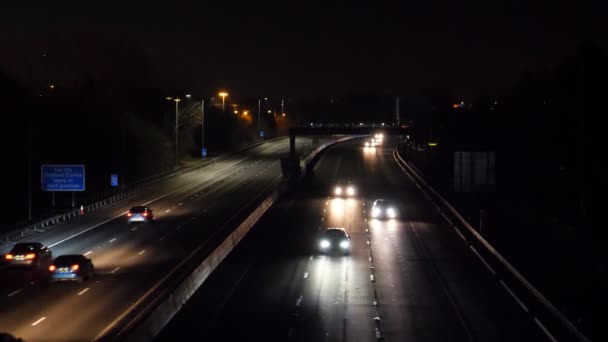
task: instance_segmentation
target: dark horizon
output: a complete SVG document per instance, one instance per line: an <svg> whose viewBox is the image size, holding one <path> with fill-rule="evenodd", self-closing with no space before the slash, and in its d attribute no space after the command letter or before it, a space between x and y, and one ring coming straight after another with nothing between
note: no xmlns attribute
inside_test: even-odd
<svg viewBox="0 0 608 342"><path fill-rule="evenodd" d="M224 89L241 98L256 96L287 97L332 97L354 92L377 92L396 95L417 95L432 88L449 89L455 97L470 101L478 95L513 86L527 70L542 70L558 65L574 55L583 44L593 44L605 49L600 23L602 4L594 8L545 1L541 4L511 3L499 5L482 3L435 6L428 4L406 5L374 5L361 2L347 8L329 5L321 6L291 7L272 4L267 6L230 8L193 3L162 7L88 8L84 4L65 8L47 4L31 9L16 5L4 12L0 45L0 69L30 83L54 82L61 85L81 82L85 79L141 85L168 91L186 91L207 96Z"/></svg>

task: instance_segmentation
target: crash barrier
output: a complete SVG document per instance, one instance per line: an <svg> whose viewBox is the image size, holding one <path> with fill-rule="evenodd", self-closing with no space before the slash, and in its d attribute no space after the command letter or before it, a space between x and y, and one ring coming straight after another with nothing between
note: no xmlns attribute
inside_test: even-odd
<svg viewBox="0 0 608 342"><path fill-rule="evenodd" d="M570 341L589 342L589 339L580 332L573 323L569 320L548 300L486 240L471 226L453 206L428 184L400 154L398 145L393 151L393 155L396 161L422 192L428 196L430 201L434 203L438 211L444 215L446 219L469 247L480 259L486 268L496 277L498 281L528 315L531 319L547 336L551 341Z"/></svg>
<svg viewBox="0 0 608 342"><path fill-rule="evenodd" d="M111 326L98 335L97 340L104 340L150 341L160 332L171 319L245 236L263 215L276 201L280 196L287 192L288 186L286 182L281 182L278 177L267 189L266 193L270 192L258 206L251 210L249 215L222 241L218 241L212 236L193 251L141 298ZM355 137L344 137L322 145L310 153L303 163L304 167L310 169L317 160L321 152L330 146ZM213 245L214 241L219 244L208 255L204 256ZM238 211L245 213L247 209L251 209L250 205L246 205ZM218 230L214 235L221 234L224 228ZM223 227L230 227L229 221Z"/></svg>
<svg viewBox="0 0 608 342"><path fill-rule="evenodd" d="M158 182L164 181L177 176L187 175L235 154L258 146L264 143L280 139L286 139L283 137L279 137L249 145L237 151L206 160L193 167L177 170L173 169L138 181L133 183L118 193L113 194L83 206L82 210L80 209L75 209L56 215L39 220L35 222L18 228L10 232L0 235L0 246L13 243L26 237L38 233L45 232L53 226L59 223L63 223L91 211L113 205L123 200L145 191Z"/></svg>

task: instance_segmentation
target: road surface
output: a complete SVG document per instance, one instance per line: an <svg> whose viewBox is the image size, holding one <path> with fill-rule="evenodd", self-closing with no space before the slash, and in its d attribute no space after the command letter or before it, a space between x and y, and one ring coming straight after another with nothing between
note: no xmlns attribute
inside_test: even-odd
<svg viewBox="0 0 608 342"><path fill-rule="evenodd" d="M235 341L375 341L379 337L386 341L546 341L546 337L517 303L437 212L395 162L392 154L395 141L386 141L382 147L365 149L361 139L339 144L331 148L321 157L312 180L271 208L236 249L210 277L158 337L158 341L208 340ZM336 226L346 228L351 237L351 255L320 255L316 250L319 228ZM375 198L392 199L399 204L400 215L398 219L385 221L369 219L369 208ZM347 179L357 185L358 193L352 200L331 198L331 187L335 182Z"/></svg>

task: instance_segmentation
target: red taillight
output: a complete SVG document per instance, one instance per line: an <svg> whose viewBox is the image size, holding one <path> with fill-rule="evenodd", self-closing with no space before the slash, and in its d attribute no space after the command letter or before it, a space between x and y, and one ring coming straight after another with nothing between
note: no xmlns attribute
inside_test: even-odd
<svg viewBox="0 0 608 342"><path fill-rule="evenodd" d="M133 216L132 215L132 213L130 212L126 215L129 217Z"/></svg>
<svg viewBox="0 0 608 342"><path fill-rule="evenodd" d="M54 265L50 265L49 267L49 271L52 272L54 272L56 270L56 266Z"/></svg>
<svg viewBox="0 0 608 342"><path fill-rule="evenodd" d="M73 266L72 264L71 269L75 271L79 269L79 265L77 264L74 265Z"/></svg>
<svg viewBox="0 0 608 342"><path fill-rule="evenodd" d="M31 253L29 255L28 253L25 257L25 258L30 260L35 258L36 256L35 254Z"/></svg>
<svg viewBox="0 0 608 342"><path fill-rule="evenodd" d="M5 257L6 260L12 260L14 258L12 254L6 254Z"/></svg>
<svg viewBox="0 0 608 342"><path fill-rule="evenodd" d="M144 217L147 217L148 215L147 211L146 213L145 211L143 214Z"/></svg>

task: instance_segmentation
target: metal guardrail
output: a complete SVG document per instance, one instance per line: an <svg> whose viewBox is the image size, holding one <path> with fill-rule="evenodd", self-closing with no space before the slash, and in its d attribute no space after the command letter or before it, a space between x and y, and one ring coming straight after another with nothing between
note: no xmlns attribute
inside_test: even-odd
<svg viewBox="0 0 608 342"><path fill-rule="evenodd" d="M246 150L259 146L267 142L286 138L284 137L277 137L249 145L234 152L225 154L206 160L198 165L184 169L171 170L142 179L127 186L127 189L115 194L88 204L84 205L80 208L74 209L61 214L54 215L50 217L39 220L35 222L18 228L10 232L0 235L0 246L12 243L34 234L45 232L53 226L59 223L64 223L87 212L112 205L136 194L146 191L153 185L157 183L177 176L189 174L197 171L207 166Z"/></svg>
<svg viewBox="0 0 608 342"><path fill-rule="evenodd" d="M435 202L429 196L429 200L442 206L460 226L465 228L464 232L449 220L453 227L461 237L477 255L485 265L498 279L501 284L526 312L531 315L532 319L547 336L552 341L566 340L571 341L587 342L591 341L538 290L485 239L473 228L451 204L425 181L400 155L397 146L393 152L396 161L420 189L424 193L431 194Z"/></svg>

